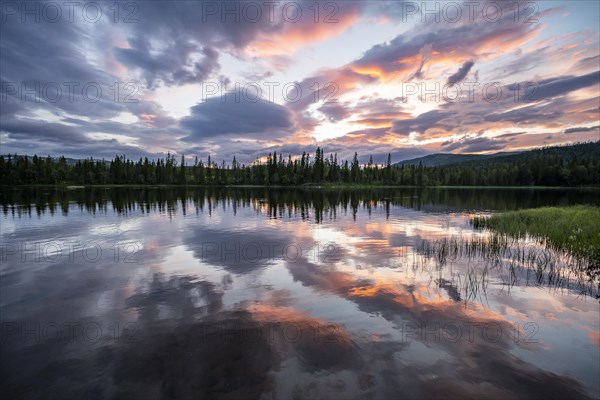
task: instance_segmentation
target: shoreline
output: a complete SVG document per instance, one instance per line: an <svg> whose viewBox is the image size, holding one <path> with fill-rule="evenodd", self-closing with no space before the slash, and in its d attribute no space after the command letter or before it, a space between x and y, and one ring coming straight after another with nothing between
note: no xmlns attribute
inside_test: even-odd
<svg viewBox="0 0 600 400"><path fill-rule="evenodd" d="M507 189L530 190L583 190L600 191L600 186L422 186L382 184L364 185L338 184L316 184L294 185L237 185L233 184L223 185L175 184L65 184L38 184L10 185L0 184L0 188L59 188L73 190L89 188L121 188L144 189L188 188L242 188L289 189L316 189L320 190L339 189L356 190L379 189Z"/></svg>

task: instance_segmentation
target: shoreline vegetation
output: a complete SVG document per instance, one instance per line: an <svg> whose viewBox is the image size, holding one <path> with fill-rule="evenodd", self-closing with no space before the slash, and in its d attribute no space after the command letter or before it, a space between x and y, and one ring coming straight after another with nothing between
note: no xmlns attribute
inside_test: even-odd
<svg viewBox="0 0 600 400"><path fill-rule="evenodd" d="M163 159L151 160L141 157L136 161L119 154L111 161L93 159L77 160L73 159L15 155L0 156L0 181L2 185L18 186L23 185L92 186L106 187L117 186L140 187L205 186L336 188L433 187L500 187L504 188L525 187L600 187L600 141L570 145L550 147L479 161L468 161L450 165L392 164L390 153L385 164L374 163L372 156L367 164L360 164L358 154L354 153L352 160L338 160L337 153L326 155L324 150L317 146L314 157L304 152L300 157L285 156L274 152L249 164L238 163L235 156L230 164L214 162L209 155L205 163L196 157L192 164L188 165L185 156L181 155L179 163L176 156L169 154Z"/></svg>
<svg viewBox="0 0 600 400"><path fill-rule="evenodd" d="M418 252L435 261L436 268L440 268L459 259L466 259L470 261L482 260L483 264L481 268L471 267L464 278L452 283L459 288L466 299L475 298L485 292L489 283L489 273L492 269L499 272L503 283L510 287L521 284L560 289L567 289L576 293L600 299L600 216L600 207L584 205L559 207L544 207L502 212L491 216L475 216L470 219L472 226L478 230L488 229L492 235L482 238L465 238L449 237L433 240L424 239L417 247Z"/></svg>
<svg viewBox="0 0 600 400"><path fill-rule="evenodd" d="M555 250L568 252L585 261L589 264L588 269L596 275L600 274L600 215L600 207L583 205L564 207L545 207L504 212L488 217L472 217L471 222L476 229L489 229L495 233L517 239L526 238L532 238L540 241Z"/></svg>
<svg viewBox="0 0 600 400"><path fill-rule="evenodd" d="M460 260L468 261L464 276L453 277L442 286L455 287L467 301L479 297L486 292L490 281L490 276L493 271L495 278L508 287L525 285L568 290L574 293L600 299L600 278L597 268L590 266L586 260L564 250L557 250L551 247L522 242L518 239L503 234L494 234L485 238L446 237L434 240L424 239L416 248L417 253L434 262L428 265L428 271L439 270Z"/></svg>

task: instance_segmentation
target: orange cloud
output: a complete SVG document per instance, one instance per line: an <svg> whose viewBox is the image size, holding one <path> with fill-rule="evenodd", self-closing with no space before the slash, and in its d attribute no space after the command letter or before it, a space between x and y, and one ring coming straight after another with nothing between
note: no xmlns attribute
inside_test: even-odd
<svg viewBox="0 0 600 400"><path fill-rule="evenodd" d="M600 331L596 331L588 333L588 336L592 342L592 343L598 347L600 347Z"/></svg>
<svg viewBox="0 0 600 400"><path fill-rule="evenodd" d="M337 36L345 31L357 21L359 14L358 8L346 10L348 11L336 15L337 23L326 23L324 17L319 19L319 22L315 23L313 18L304 17L298 23L284 23L282 30L271 33L260 32L255 40L249 44L247 50L254 55L265 56L273 56L292 53L302 46L323 41L331 37Z"/></svg>

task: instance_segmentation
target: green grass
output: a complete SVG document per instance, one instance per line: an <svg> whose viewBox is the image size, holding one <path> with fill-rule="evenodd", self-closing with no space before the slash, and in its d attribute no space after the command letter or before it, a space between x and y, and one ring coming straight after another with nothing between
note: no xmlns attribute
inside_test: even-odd
<svg viewBox="0 0 600 400"><path fill-rule="evenodd" d="M549 246L556 249L568 251L579 257L585 258L594 267L600 267L600 207L579 205L570 207L547 207L506 212L489 217L474 217L471 221L475 228L488 228L496 232L519 238L526 235L545 240Z"/></svg>

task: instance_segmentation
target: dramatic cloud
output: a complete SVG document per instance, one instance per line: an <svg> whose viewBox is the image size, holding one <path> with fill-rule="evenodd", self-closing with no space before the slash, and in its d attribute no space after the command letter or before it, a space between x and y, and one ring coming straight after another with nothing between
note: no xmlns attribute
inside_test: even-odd
<svg viewBox="0 0 600 400"><path fill-rule="evenodd" d="M83 135L71 126L62 124L52 123L45 123L35 120L22 120L16 121L14 120L7 123L3 121L2 130L8 133L8 137L14 139L36 139L45 142L70 143L84 143L87 141L84 135Z"/></svg>
<svg viewBox="0 0 600 400"><path fill-rule="evenodd" d="M532 147L543 133L543 144L594 139L598 117L598 25L577 20L576 15L598 15L598 5L571 3L542 5L531 21L522 21L509 2L483 2L472 15L465 8L457 21L442 12L436 17L405 2L387 1L316 2L305 0L272 4L237 1L99 3L103 15L94 20L87 2L73 6L73 14L61 3L62 17L54 21L44 11L50 2L27 2L30 13L22 13L21 3L3 3L0 46L0 136L4 152L51 153L97 157L119 152L154 157L170 152L208 154L227 159L237 155L247 163L279 148L296 156L321 144L335 150L343 157L351 157L356 152L379 159L388 153L399 154L444 151L477 151ZM229 88L259 85L263 91L258 99L221 102L222 92L207 92L207 84ZM442 97L444 84L462 92L455 101ZM471 100L466 87L478 83ZM481 129L487 132L485 138L472 139ZM498 137L517 130L524 133L511 137ZM488 97L498 88L502 92L498 99ZM405 98L407 85L416 93Z"/></svg>
<svg viewBox="0 0 600 400"><path fill-rule="evenodd" d="M600 129L600 125L596 125L598 126L590 127L577 127L569 128L565 129L564 133L567 134L582 132L598 131Z"/></svg>
<svg viewBox="0 0 600 400"><path fill-rule="evenodd" d="M420 63L416 73L411 76L422 77L424 63L440 63L480 54L490 58L489 48L495 48L496 52L526 43L537 34L539 28L533 24L515 24L509 13L504 12L500 20L492 24L480 15L471 22L441 23L432 21L421 26L408 34L399 35L387 43L375 45L360 58L352 64L354 69L366 73L371 73L388 78L408 73L414 70L414 65ZM502 4L504 11L508 10L508 4Z"/></svg>
<svg viewBox="0 0 600 400"><path fill-rule="evenodd" d="M447 82L449 85L453 85L463 80L471 69L473 67L474 63L473 61L467 61L461 66L457 72L448 78Z"/></svg>
<svg viewBox="0 0 600 400"><path fill-rule="evenodd" d="M322 105L318 110L325 114L331 122L336 122L344 119L348 117L352 114L350 109L342 104L337 102L329 102Z"/></svg>
<svg viewBox="0 0 600 400"><path fill-rule="evenodd" d="M243 93L239 92L234 92L222 98L218 97L208 99L204 102L192 107L190 116L183 119L181 123L182 127L191 131L190 135L182 139L188 141L207 139L215 139L222 135L240 137L248 139L257 139L266 140L278 138L290 133L294 127L293 114L283 106L260 98L254 101Z"/></svg>
<svg viewBox="0 0 600 400"><path fill-rule="evenodd" d="M588 87L600 85L600 71L596 71L585 75L566 77L552 78L541 81L532 89L531 100L542 100L558 96L564 95L571 92Z"/></svg>
<svg viewBox="0 0 600 400"><path fill-rule="evenodd" d="M506 141L484 137L464 137L458 140L445 142L441 145L444 151L451 152L459 151L464 153L481 152L502 149L507 143Z"/></svg>
<svg viewBox="0 0 600 400"><path fill-rule="evenodd" d="M433 110L422 114L417 117L394 121L392 131L395 133L402 135L407 135L414 131L418 133L424 133L429 129L436 127L450 128L450 125L441 125L440 122L446 118L452 116L452 114L448 112L444 112L437 110Z"/></svg>
<svg viewBox="0 0 600 400"><path fill-rule="evenodd" d="M219 66L218 59L220 53L209 47L200 48L197 44L177 42L170 44L166 51L156 56L152 56L149 51L147 42L139 40L133 44L135 48L115 48L116 58L126 66L141 69L148 85L152 87L159 78L164 84L179 84L200 83L207 79L213 72L218 70ZM192 62L191 57L192 52L203 56L201 61Z"/></svg>

